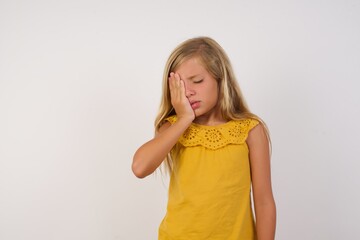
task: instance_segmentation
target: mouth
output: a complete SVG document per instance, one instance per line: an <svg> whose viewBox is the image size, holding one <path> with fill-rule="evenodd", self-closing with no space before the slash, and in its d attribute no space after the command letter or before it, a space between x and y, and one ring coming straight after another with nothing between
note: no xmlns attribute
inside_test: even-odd
<svg viewBox="0 0 360 240"><path fill-rule="evenodd" d="M191 101L190 103L193 110L194 110L200 107L200 101Z"/></svg>

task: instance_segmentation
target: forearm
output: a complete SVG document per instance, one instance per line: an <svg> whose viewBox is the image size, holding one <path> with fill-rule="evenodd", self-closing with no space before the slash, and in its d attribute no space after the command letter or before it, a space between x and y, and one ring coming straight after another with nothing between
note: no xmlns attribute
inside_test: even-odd
<svg viewBox="0 0 360 240"><path fill-rule="evenodd" d="M162 162L166 157L178 140L185 130L188 128L192 121L192 119L178 119L178 121L173 124L166 129L162 132L156 135L156 137L143 145L138 149L134 155L132 167L133 172L137 177L142 178L147 176L156 170L156 169Z"/></svg>
<svg viewBox="0 0 360 240"><path fill-rule="evenodd" d="M257 237L258 240L273 240L275 239L276 219L276 209L275 202L273 201L268 201L270 202L259 204L255 204L256 225Z"/></svg>

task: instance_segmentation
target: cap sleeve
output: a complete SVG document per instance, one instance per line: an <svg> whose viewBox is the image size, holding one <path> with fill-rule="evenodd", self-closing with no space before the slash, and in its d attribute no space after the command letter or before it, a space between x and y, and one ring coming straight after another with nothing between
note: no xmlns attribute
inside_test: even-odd
<svg viewBox="0 0 360 240"><path fill-rule="evenodd" d="M255 119L248 119L247 131L246 129L245 134L245 136L244 140L246 141L247 138L249 133L253 128L259 124L259 121Z"/></svg>
<svg viewBox="0 0 360 240"><path fill-rule="evenodd" d="M165 118L165 121L167 121L171 123L172 124L176 122L177 121L177 117L178 116L175 115Z"/></svg>
<svg viewBox="0 0 360 240"><path fill-rule="evenodd" d="M250 132L253 128L259 124L259 121L255 119L249 119L250 123L249 121L248 128L248 132Z"/></svg>

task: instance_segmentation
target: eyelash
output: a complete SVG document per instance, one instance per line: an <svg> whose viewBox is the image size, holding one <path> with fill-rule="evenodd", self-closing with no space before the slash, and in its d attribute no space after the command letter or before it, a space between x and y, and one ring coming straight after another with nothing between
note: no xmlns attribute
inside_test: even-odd
<svg viewBox="0 0 360 240"><path fill-rule="evenodd" d="M200 83L204 80L202 79L203 80L194 81L195 85L196 83Z"/></svg>

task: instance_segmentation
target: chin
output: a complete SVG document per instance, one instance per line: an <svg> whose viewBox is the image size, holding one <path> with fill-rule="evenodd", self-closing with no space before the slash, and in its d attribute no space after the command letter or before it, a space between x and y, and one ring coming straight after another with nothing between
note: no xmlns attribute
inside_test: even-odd
<svg viewBox="0 0 360 240"><path fill-rule="evenodd" d="M196 109L195 111L194 109L195 117L195 118L199 117L203 115L204 114L200 112Z"/></svg>

